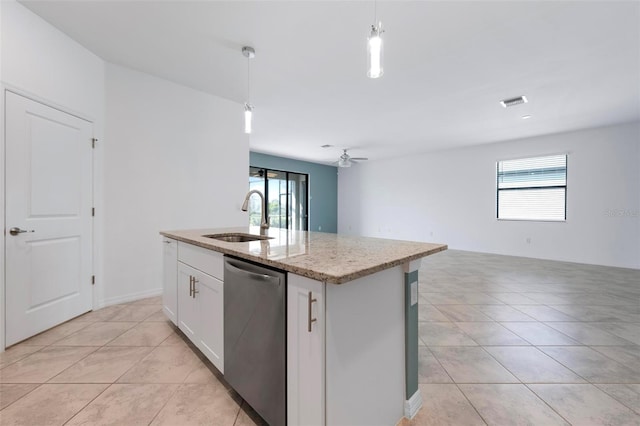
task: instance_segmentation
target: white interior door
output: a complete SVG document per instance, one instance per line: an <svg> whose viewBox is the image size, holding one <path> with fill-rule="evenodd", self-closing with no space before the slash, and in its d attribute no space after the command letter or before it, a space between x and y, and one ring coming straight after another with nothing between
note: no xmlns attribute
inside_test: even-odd
<svg viewBox="0 0 640 426"><path fill-rule="evenodd" d="M6 143L6 221L5 225L6 287L6 345L8 346L90 310L92 306L92 213L92 123L7 91L5 115Z"/></svg>

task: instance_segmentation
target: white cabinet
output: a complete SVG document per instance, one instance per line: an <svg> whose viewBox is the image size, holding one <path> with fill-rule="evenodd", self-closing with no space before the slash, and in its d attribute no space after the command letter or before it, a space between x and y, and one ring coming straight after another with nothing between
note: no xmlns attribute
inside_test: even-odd
<svg viewBox="0 0 640 426"><path fill-rule="evenodd" d="M398 266L339 285L325 283L289 273L287 278L288 288L287 313L287 410L289 426L314 425L343 425L360 426L378 424L395 425L404 414L405 352L404 313L404 278L402 268Z"/></svg>
<svg viewBox="0 0 640 426"><path fill-rule="evenodd" d="M408 374L405 370L405 273L403 267L397 266L339 285L324 283L289 272L287 276L287 348L287 425L295 426L395 424L406 412L410 417L414 398L419 392L410 397L405 397L405 382ZM177 246L177 257L171 244L165 244L165 311L176 312L178 326L210 361L224 374L224 259L222 254L187 243L171 241ZM172 281L177 289L173 299ZM177 299L177 307L171 308L172 301ZM168 267L173 261L174 271Z"/></svg>
<svg viewBox="0 0 640 426"><path fill-rule="evenodd" d="M287 417L289 426L304 425L325 425L325 283L288 273L287 317Z"/></svg>
<svg viewBox="0 0 640 426"><path fill-rule="evenodd" d="M177 282L178 278L177 271L177 241L169 238L163 237L163 311L168 318L177 326L178 302L178 293Z"/></svg>
<svg viewBox="0 0 640 426"><path fill-rule="evenodd" d="M223 315L224 311L223 286L223 256L219 253L179 242L178 251L178 327L211 362L220 372L224 373L224 334ZM213 277L206 271L218 275Z"/></svg>
<svg viewBox="0 0 640 426"><path fill-rule="evenodd" d="M197 340L197 346L214 365L224 374L223 356L224 358L224 329L223 324L224 318L223 311L224 307L223 290L223 282L220 280L203 273L196 274L197 281L195 284L196 295L195 297L199 302L200 313L199 320L200 327Z"/></svg>
<svg viewBox="0 0 640 426"><path fill-rule="evenodd" d="M178 327L193 343L197 345L197 331L199 328L199 300L195 298L193 294L194 280L197 270L179 261L178 266L178 298L179 308Z"/></svg>

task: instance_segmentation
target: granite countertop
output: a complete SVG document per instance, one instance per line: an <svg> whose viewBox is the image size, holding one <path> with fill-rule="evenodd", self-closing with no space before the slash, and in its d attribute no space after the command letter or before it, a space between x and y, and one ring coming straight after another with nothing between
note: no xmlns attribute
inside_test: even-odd
<svg viewBox="0 0 640 426"><path fill-rule="evenodd" d="M253 261L317 280L335 284L340 284L446 250L448 246L441 244L351 236L339 234L288 230L279 228L271 228L267 230L268 240L245 242L227 242L202 236L212 234L245 233L259 235L261 230L257 227L236 227L229 228L164 231L159 233L163 236L215 251Z"/></svg>

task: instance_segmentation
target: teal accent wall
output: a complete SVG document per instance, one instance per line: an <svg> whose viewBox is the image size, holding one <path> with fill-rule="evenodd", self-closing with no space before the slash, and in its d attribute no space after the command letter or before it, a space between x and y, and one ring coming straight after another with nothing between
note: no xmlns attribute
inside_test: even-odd
<svg viewBox="0 0 640 426"><path fill-rule="evenodd" d="M309 174L309 231L337 233L337 167L330 166L275 156L250 151L250 166Z"/></svg>
<svg viewBox="0 0 640 426"><path fill-rule="evenodd" d="M419 302L411 306L411 284L415 282L417 286L418 280L418 269L409 273L405 273L405 349L406 397L408 400L418 389L418 308Z"/></svg>

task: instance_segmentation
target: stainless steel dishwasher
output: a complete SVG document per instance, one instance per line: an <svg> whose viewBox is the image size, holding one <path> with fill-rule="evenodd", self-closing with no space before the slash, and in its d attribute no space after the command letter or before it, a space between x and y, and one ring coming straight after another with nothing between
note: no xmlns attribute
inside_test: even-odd
<svg viewBox="0 0 640 426"><path fill-rule="evenodd" d="M284 426L286 422L286 273L230 257L225 255L224 274L224 378L256 412L271 426Z"/></svg>

